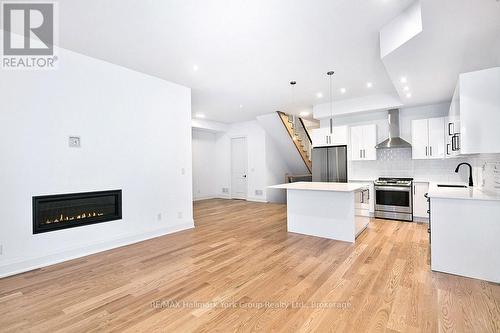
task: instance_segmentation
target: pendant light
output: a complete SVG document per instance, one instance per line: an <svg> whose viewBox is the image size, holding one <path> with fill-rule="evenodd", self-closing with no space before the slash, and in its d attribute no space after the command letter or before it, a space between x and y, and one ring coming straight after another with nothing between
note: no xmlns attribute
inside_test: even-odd
<svg viewBox="0 0 500 333"><path fill-rule="evenodd" d="M332 80L334 72L335 71L331 71L327 72L327 74L329 76L330 86L330 119L329 123L330 127L330 134L333 134L333 84Z"/></svg>

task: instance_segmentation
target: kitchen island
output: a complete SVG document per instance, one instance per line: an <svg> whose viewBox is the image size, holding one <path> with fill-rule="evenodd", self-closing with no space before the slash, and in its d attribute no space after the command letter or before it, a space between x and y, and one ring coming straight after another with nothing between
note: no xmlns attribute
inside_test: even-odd
<svg viewBox="0 0 500 333"><path fill-rule="evenodd" d="M443 184L431 183L429 188L430 208L431 254L431 269L437 271L500 283L500 243L497 238L500 233L500 194L491 192L477 187L470 187L465 184Z"/></svg>
<svg viewBox="0 0 500 333"><path fill-rule="evenodd" d="M368 190L369 184L349 183L305 182L297 182L271 186L268 188L279 189L285 189L287 193L287 230L291 232L350 242L354 242L356 237L368 226L369 218Z"/></svg>

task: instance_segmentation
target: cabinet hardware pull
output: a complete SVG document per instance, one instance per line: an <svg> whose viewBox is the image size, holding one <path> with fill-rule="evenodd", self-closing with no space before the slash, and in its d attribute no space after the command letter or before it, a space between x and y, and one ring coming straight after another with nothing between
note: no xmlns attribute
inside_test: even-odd
<svg viewBox="0 0 500 333"><path fill-rule="evenodd" d="M426 145L425 151L426 151L425 155L428 156L428 148Z"/></svg>
<svg viewBox="0 0 500 333"><path fill-rule="evenodd" d="M447 144L447 149L446 147L447 152L447 155L450 155L450 150L449 152L450 144Z"/></svg>
<svg viewBox="0 0 500 333"><path fill-rule="evenodd" d="M454 132L454 123L449 123L448 126L448 133L449 133L448 135L452 136Z"/></svg>
<svg viewBox="0 0 500 333"><path fill-rule="evenodd" d="M430 152L430 156L432 156L432 146L429 147Z"/></svg>

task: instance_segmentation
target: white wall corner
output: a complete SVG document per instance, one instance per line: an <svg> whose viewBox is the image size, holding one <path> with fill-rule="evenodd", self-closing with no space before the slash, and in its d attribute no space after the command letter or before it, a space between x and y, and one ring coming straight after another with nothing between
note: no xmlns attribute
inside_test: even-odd
<svg viewBox="0 0 500 333"><path fill-rule="evenodd" d="M403 104L400 98L397 94L377 94L357 98L347 99L336 101L333 102L333 112L334 116L347 115L352 114L386 110L394 108L399 108L403 106ZM330 103L321 103L313 106L313 115L315 119L321 119L330 117Z"/></svg>
<svg viewBox="0 0 500 333"><path fill-rule="evenodd" d="M226 132L229 130L230 126L227 124L219 122L207 120L199 119L192 119L191 124L192 128L195 129L203 130L213 132Z"/></svg>
<svg viewBox="0 0 500 333"><path fill-rule="evenodd" d="M383 58L398 48L423 31L422 18L421 3L420 1L416 1L406 9L399 15L381 28L380 33L380 56Z"/></svg>

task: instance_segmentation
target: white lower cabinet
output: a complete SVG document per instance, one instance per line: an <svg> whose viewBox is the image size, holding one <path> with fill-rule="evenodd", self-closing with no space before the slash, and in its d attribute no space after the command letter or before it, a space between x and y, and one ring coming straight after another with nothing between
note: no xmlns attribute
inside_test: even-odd
<svg viewBox="0 0 500 333"><path fill-rule="evenodd" d="M429 183L421 182L413 182L413 216L420 219L425 218L429 219L428 209L428 205L427 198L425 198L425 194L429 191Z"/></svg>

